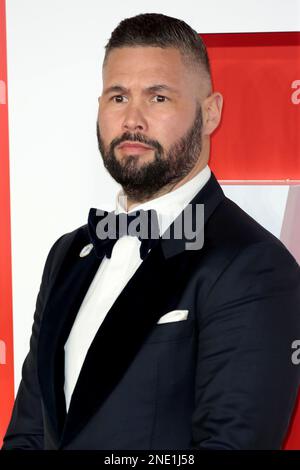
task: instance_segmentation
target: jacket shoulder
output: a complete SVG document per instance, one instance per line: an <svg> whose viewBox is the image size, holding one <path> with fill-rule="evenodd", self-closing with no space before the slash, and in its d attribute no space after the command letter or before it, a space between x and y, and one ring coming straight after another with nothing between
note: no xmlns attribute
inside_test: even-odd
<svg viewBox="0 0 300 470"><path fill-rule="evenodd" d="M44 270L46 275L49 281L53 277L58 270L65 256L72 244L74 240L80 237L83 241L83 243L89 243L88 230L88 224L82 225L69 232L65 233L58 238L51 247L47 257Z"/></svg>
<svg viewBox="0 0 300 470"><path fill-rule="evenodd" d="M275 247L280 251L282 250L290 256L292 256L283 243L274 235L229 198L225 197L216 209L208 222L205 237L208 242L220 247L231 247L234 251L258 244L263 243L267 243Z"/></svg>
<svg viewBox="0 0 300 470"><path fill-rule="evenodd" d="M283 277L296 280L299 285L300 279L300 268L298 262L282 242L274 235L261 225L229 198L225 197L208 220L204 230L204 250L203 254L207 268L207 285L209 289L218 279L222 279L224 272L230 273L231 279L245 279L245 275L250 276L254 268L262 272L269 270L282 282Z"/></svg>

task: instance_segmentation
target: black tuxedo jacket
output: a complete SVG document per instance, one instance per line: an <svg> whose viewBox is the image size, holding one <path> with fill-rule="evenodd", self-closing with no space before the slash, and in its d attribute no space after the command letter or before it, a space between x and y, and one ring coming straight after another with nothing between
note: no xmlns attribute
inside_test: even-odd
<svg viewBox="0 0 300 470"><path fill-rule="evenodd" d="M204 204L205 223L203 248L196 250L186 250L186 238L162 239L149 253L109 310L90 347L73 394L68 414L66 415L64 393L64 346L81 303L101 262L93 251L83 259L78 253L90 242L86 225L62 236L54 243L47 258L37 299L29 351L22 368L22 377L9 426L5 435L3 449L279 449L286 434L295 403L299 383L300 367L292 363L292 342L300 337L300 267L280 241L256 222L225 195L212 172L211 178L192 200L192 204ZM187 320L157 324L158 319L167 312L179 309L189 309Z"/></svg>

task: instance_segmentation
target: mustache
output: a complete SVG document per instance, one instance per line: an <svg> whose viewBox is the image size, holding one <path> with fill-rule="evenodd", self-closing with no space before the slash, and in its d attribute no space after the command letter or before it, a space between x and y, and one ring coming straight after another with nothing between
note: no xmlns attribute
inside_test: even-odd
<svg viewBox="0 0 300 470"><path fill-rule="evenodd" d="M124 132L121 137L116 137L118 138L113 139L110 145L111 150L114 150L115 147L119 145L123 142L128 141L134 142L138 142L153 148L157 150L157 151L161 153L163 152L163 148L159 142L155 140L149 139L143 135L139 133L134 133L132 134L128 132Z"/></svg>

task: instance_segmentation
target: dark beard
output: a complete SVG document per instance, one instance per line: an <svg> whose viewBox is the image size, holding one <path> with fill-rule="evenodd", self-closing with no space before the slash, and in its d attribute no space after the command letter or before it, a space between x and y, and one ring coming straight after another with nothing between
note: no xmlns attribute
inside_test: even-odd
<svg viewBox="0 0 300 470"><path fill-rule="evenodd" d="M98 122L97 123L97 130L98 146L103 159L104 165L110 174L123 188L125 194L132 199L140 201L147 200L165 186L179 181L187 175L194 167L199 157L202 147L202 112L201 105L198 103L194 121L192 125L183 137L173 144L166 154L158 141L149 139L142 135L137 133L132 134L127 132L120 137L113 140L110 145L108 151L106 151L100 132ZM154 160L149 163L141 165L137 162L138 156L134 155L129 155L120 161L115 157L114 148L124 141L137 141L154 148Z"/></svg>

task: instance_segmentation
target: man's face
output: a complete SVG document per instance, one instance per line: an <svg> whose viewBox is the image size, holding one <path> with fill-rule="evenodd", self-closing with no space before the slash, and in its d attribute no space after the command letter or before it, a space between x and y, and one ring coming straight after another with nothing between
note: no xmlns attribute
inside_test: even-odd
<svg viewBox="0 0 300 470"><path fill-rule="evenodd" d="M112 50L103 71L103 92L99 100L97 131L99 147L105 166L111 175L123 188L127 195L139 200L146 199L164 187L180 180L190 172L197 162L201 151L202 113L200 104L199 77L191 68L183 63L180 51L174 48L142 47L125 47Z"/></svg>

